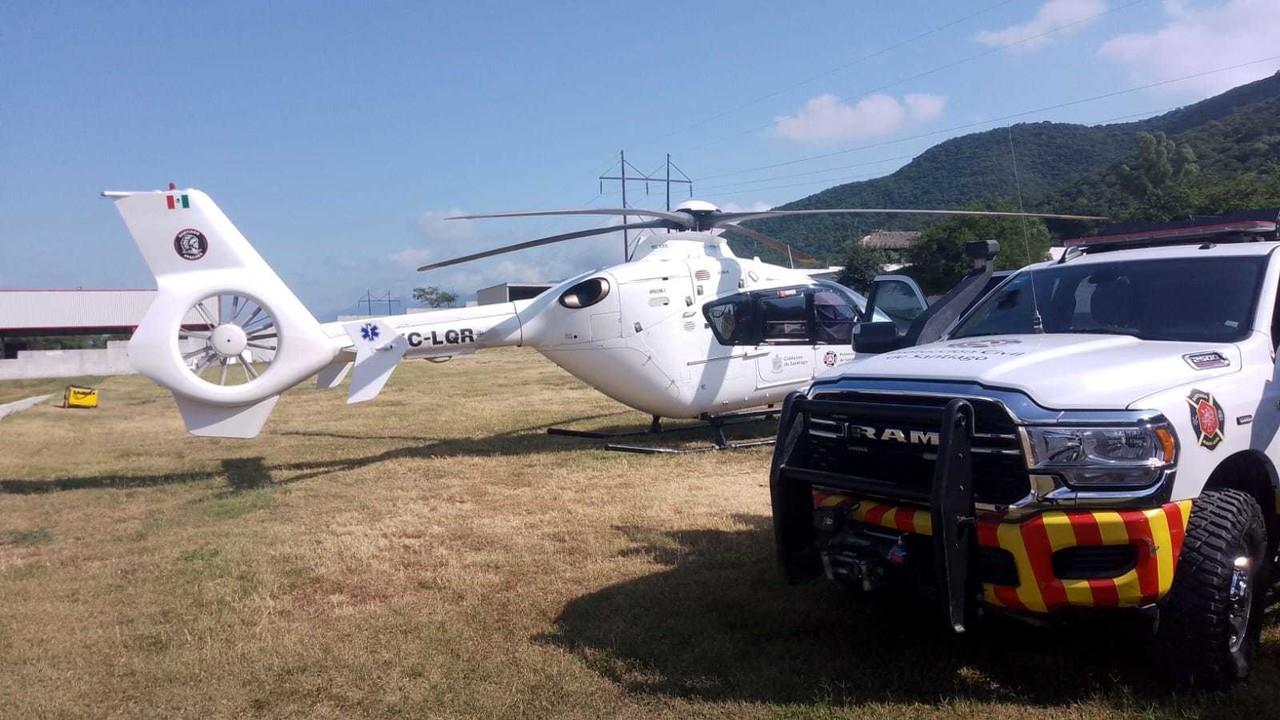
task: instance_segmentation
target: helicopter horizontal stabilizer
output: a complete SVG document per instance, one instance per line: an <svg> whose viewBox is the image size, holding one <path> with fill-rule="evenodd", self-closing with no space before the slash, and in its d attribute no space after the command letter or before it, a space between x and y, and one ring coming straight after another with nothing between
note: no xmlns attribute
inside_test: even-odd
<svg viewBox="0 0 1280 720"><path fill-rule="evenodd" d="M320 390L330 390L338 387L352 369L354 361L348 359L349 353L344 352L338 359L321 369L316 378L316 387Z"/></svg>
<svg viewBox="0 0 1280 720"><path fill-rule="evenodd" d="M378 319L369 321L347 323L343 327L356 349L356 357L347 403L352 404L372 400L380 393L409 346L407 339L383 320Z"/></svg>

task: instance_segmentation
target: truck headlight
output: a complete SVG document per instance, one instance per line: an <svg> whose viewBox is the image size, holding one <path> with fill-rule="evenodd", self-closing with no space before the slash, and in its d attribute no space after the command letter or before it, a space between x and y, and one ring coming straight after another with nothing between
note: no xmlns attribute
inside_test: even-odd
<svg viewBox="0 0 1280 720"><path fill-rule="evenodd" d="M1111 427L1023 427L1029 469L1059 473L1070 486L1095 488L1130 488L1150 485L1158 479L1161 472L1176 463L1178 449L1177 436L1167 421L1140 425Z"/></svg>

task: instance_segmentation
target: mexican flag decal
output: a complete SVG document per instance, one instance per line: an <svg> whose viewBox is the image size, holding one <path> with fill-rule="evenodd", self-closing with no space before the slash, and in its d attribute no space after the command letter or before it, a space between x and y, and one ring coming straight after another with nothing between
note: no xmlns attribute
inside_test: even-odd
<svg viewBox="0 0 1280 720"><path fill-rule="evenodd" d="M185 194L178 195L172 194L167 194L166 197L167 208L171 210L180 209L185 209L189 208L188 196Z"/></svg>

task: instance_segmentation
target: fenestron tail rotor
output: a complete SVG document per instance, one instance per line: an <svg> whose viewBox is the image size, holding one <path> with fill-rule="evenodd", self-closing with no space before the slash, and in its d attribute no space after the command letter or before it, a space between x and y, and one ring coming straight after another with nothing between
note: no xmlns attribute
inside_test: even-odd
<svg viewBox="0 0 1280 720"><path fill-rule="evenodd" d="M425 265L417 269L423 271L568 240L633 229L664 229L676 231L708 231L719 229L749 237L787 254L793 259L812 262L816 260L775 239L749 228L742 227L739 223L752 220L810 215L854 215L899 214L963 216L1023 217L1083 221L1106 220L1106 217L1068 214L938 209L868 208L828 208L734 212L724 212L714 205L703 201L690 200L669 212L629 208L601 208L504 212L455 216L448 219L473 219L585 215L650 217L655 219L645 222L596 228L550 236Z"/></svg>
<svg viewBox="0 0 1280 720"><path fill-rule="evenodd" d="M275 320L270 311L255 299L241 293L221 293L203 298L191 308L205 323L203 328L179 327L178 332L183 361L195 376L205 382L222 386L245 384L257 379L275 359L279 336Z"/></svg>

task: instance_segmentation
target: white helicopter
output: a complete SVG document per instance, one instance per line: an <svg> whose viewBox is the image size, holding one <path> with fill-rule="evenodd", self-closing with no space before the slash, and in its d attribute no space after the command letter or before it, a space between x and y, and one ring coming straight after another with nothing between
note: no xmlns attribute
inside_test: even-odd
<svg viewBox="0 0 1280 720"><path fill-rule="evenodd" d="M753 219L811 214L1024 214L969 211L875 209L724 212L707 202L689 201L669 212L631 208L500 213L459 218L571 215L638 216L646 221L560 234L424 266L426 270L533 247L624 230L645 230L628 261L571 278L531 300L324 324L317 321L208 196L196 189L102 193L113 199L158 285L158 295L129 343L130 362L141 373L172 392L191 435L248 438L257 436L282 392L314 375L320 388L336 388L350 372L349 404L376 398L402 358L442 359L500 346L529 346L609 397L658 418L707 418L777 403L790 391L807 387L818 373L840 367L855 358L850 341L854 326L866 318L867 299L835 283L812 277L817 273L736 257L716 230L741 233L770 244L782 244L736 223ZM925 299L912 284L898 294L923 307ZM193 309L206 321L200 325L183 324ZM877 310L873 318L882 327L890 318ZM1028 214L1037 217L1092 219L1080 216Z"/></svg>

